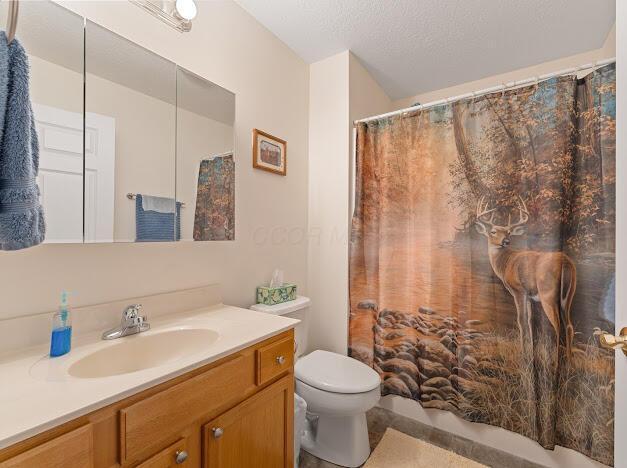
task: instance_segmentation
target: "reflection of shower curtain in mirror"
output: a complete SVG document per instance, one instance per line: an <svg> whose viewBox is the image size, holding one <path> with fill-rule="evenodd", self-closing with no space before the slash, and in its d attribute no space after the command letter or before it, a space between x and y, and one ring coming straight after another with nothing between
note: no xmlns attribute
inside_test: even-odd
<svg viewBox="0 0 627 468"><path fill-rule="evenodd" d="M225 154L202 160L199 169L195 219L193 235L195 241L224 240L234 240L234 224L235 212L234 194L235 176L233 154Z"/></svg>
<svg viewBox="0 0 627 468"><path fill-rule="evenodd" d="M615 210L615 64L598 69L581 80L567 75L530 86L359 124L357 131L356 205L352 226L350 269L350 355L374 367L383 378L383 393L415 399L424 407L450 411L467 420L499 426L534 439L544 447L567 446L606 464L613 464L614 354L600 347L597 335L603 330L614 333Z"/></svg>

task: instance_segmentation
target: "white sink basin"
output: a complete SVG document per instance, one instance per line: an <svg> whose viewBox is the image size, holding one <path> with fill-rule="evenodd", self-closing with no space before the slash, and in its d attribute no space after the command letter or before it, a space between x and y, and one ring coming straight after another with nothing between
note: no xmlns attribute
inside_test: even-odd
<svg viewBox="0 0 627 468"><path fill-rule="evenodd" d="M87 355L72 364L67 371L69 375L79 378L99 378L134 372L166 364L205 350L218 339L219 333L209 329L191 329L185 328L154 333L134 335L120 339L120 342L104 348Z"/></svg>

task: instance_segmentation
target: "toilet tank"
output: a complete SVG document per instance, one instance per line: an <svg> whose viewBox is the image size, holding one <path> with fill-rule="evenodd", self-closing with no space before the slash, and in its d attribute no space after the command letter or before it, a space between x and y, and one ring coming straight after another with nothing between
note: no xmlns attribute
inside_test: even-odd
<svg viewBox="0 0 627 468"><path fill-rule="evenodd" d="M255 304L250 307L251 310L277 315L281 315L300 320L295 329L295 358L307 353L308 325L308 311L310 303L310 299L303 296L296 296L298 297L294 300L275 305Z"/></svg>

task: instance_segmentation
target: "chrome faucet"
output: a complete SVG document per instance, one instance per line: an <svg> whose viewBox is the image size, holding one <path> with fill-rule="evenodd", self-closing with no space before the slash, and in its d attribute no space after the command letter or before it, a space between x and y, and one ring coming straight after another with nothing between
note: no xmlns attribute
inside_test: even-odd
<svg viewBox="0 0 627 468"><path fill-rule="evenodd" d="M103 333L102 338L104 340L109 340L119 338L130 335L139 333L150 329L150 325L147 321L147 317L138 315L142 308L142 304L133 304L126 307L123 312L123 316L120 325Z"/></svg>

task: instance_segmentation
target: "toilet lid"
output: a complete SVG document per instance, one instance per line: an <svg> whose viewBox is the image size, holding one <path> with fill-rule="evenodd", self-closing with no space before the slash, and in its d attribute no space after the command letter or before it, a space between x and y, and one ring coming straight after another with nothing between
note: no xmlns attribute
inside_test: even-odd
<svg viewBox="0 0 627 468"><path fill-rule="evenodd" d="M370 391L380 386L380 378L378 373L366 365L350 357L326 351L317 350L297 360L295 367L295 375L297 379L313 387L326 391L337 393L361 393Z"/></svg>

